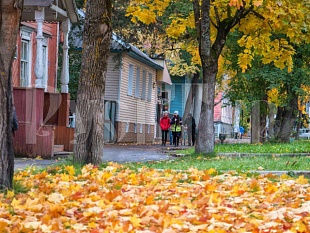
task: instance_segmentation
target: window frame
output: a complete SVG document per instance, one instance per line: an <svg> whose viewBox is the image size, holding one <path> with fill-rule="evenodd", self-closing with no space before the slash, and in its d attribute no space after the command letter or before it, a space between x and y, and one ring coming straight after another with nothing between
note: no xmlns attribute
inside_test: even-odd
<svg viewBox="0 0 310 233"><path fill-rule="evenodd" d="M146 70L143 70L142 75L142 86L141 95L141 99L144 100L146 99L146 84L147 74Z"/></svg>
<svg viewBox="0 0 310 233"><path fill-rule="evenodd" d="M134 66L133 64L129 64L128 71L128 82L127 95L129 96L133 96L133 84L134 70Z"/></svg>
<svg viewBox="0 0 310 233"><path fill-rule="evenodd" d="M153 76L151 72L147 73L149 74L148 77L148 94L147 101L150 102L151 102L152 98L153 81Z"/></svg>
<svg viewBox="0 0 310 233"><path fill-rule="evenodd" d="M28 29L29 28L22 27L20 37L21 35L20 54L20 62L19 60L20 66L20 86L23 87L29 87L31 84L31 65L32 55L31 36L32 30ZM26 47L26 57L24 56L25 50Z"/></svg>
<svg viewBox="0 0 310 233"><path fill-rule="evenodd" d="M136 67L136 72L135 87L135 97L138 98L140 97L140 67Z"/></svg>

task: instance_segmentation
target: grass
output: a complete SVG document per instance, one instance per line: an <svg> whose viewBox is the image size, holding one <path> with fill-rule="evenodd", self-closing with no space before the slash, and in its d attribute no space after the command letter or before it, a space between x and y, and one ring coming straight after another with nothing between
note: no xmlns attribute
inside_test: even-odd
<svg viewBox="0 0 310 233"><path fill-rule="evenodd" d="M212 168L223 171L228 170L244 171L255 170L282 170L286 171L295 170L310 170L310 156L305 156L291 157L285 156L281 157L265 156L251 156L238 158L234 157L218 156L214 157L194 155L189 155L184 157L173 160L165 161L156 161L140 163L126 163L126 166L132 169L136 169L140 168L144 166L156 169L169 169L186 170L190 168L196 168L200 170L203 170Z"/></svg>
<svg viewBox="0 0 310 233"><path fill-rule="evenodd" d="M249 144L245 143L235 144L217 144L216 143L214 152L227 153L272 153L276 154L289 153L310 153L310 141L302 140L298 140L300 141L295 141L291 143L276 143L254 144Z"/></svg>
<svg viewBox="0 0 310 233"><path fill-rule="evenodd" d="M186 170L190 168L195 168L200 170L204 170L213 168L219 171L225 171L234 170L240 172L244 172L256 170L266 170L270 171L281 170L285 171L300 170L306 170L310 171L310 141L301 140L303 141L295 141L292 143L283 143L273 144L269 143L263 144L249 144L245 143L235 144L215 144L215 153L211 155L200 155L194 153L194 148L192 148L180 151L171 151L174 153L186 154L180 158L172 157L171 160L129 163L125 163L125 168L136 170L143 167L158 169ZM73 164L72 157L64 160L59 164L50 166L46 168L39 169L33 172L39 172L45 170L52 175L60 171L56 169L66 169L66 166L73 165L78 173L81 171L81 165ZM248 155L246 156L230 156L218 155L221 153L240 153ZM298 154L295 156L277 156L280 154L290 154L292 153ZM108 163L103 163L100 167L102 168L108 165ZM309 153L309 155L301 155L301 153ZM22 193L23 192L22 187L20 187ZM18 187L18 183L14 185ZM61 167L59 168L55 169L55 167Z"/></svg>
<svg viewBox="0 0 310 233"><path fill-rule="evenodd" d="M200 170L213 168L221 171L234 170L238 171L261 170L272 170L270 171L279 170L287 171L296 170L310 170L310 141L296 141L292 143L283 143L273 144L269 143L263 144L217 144L215 147L215 153L212 155L198 155L194 153L194 148L175 152L181 154L185 154L185 156L168 161L157 161L138 163L126 163L126 166L132 169L138 169L144 166L156 169L167 169L186 170L190 168L196 168ZM243 157L225 156L218 156L217 153L242 153L248 155ZM280 154L291 154L294 153L298 156L276 156ZM298 155L302 153L309 153L309 155Z"/></svg>
<svg viewBox="0 0 310 233"><path fill-rule="evenodd" d="M225 144L215 144L214 152L219 154L224 153L231 153L254 154L267 154L271 155L284 154L299 154L310 153L310 141L301 140L303 141L295 141L291 143L276 143L254 144L245 143ZM189 154L193 154L196 150L193 148L182 150L175 153Z"/></svg>

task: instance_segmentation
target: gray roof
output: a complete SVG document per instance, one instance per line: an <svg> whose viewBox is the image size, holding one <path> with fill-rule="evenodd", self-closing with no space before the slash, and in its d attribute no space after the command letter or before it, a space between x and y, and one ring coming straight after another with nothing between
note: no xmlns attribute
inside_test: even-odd
<svg viewBox="0 0 310 233"><path fill-rule="evenodd" d="M110 45L111 52L120 52L127 51L129 56L130 56L140 61L141 62L146 64L158 70L163 70L164 68L146 54L140 50L136 47L128 43L126 43L119 37L114 33L112 35L111 47Z"/></svg>
<svg viewBox="0 0 310 233"><path fill-rule="evenodd" d="M112 37L110 47L110 51L114 53L127 52L129 56L134 58L143 63L157 70L162 70L165 68L164 67L158 64L158 63L136 47L131 44L127 43L120 37L114 33L112 33ZM78 49L82 49L83 43L82 37L83 27L78 27L73 28L71 33L71 39L70 41L74 48ZM79 15L83 17L80 18L84 18L84 12L80 11L79 10Z"/></svg>

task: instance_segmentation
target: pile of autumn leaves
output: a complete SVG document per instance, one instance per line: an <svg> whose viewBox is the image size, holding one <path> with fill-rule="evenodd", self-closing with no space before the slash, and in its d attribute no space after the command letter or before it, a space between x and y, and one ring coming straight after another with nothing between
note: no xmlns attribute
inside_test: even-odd
<svg viewBox="0 0 310 233"><path fill-rule="evenodd" d="M297 180L285 175L280 177L271 175L257 176L242 175L232 172L223 174L219 174L213 169L202 171L192 169L183 172L167 170L161 171L144 168L138 172L123 168L122 165L112 163L104 169L100 169L91 165L84 166L81 173L77 174L73 166L48 168L46 171L38 173L31 169L20 171L15 174L15 181L20 185L30 189L25 193L16 194L12 191L0 195L0 232L104 232L166 232L212 232L216 233L231 232L310 232L310 186L307 179L301 176Z"/></svg>

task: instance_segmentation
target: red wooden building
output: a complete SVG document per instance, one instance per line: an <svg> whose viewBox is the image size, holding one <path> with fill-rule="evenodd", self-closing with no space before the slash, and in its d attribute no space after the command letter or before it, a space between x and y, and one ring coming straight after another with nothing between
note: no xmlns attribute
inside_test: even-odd
<svg viewBox="0 0 310 233"><path fill-rule="evenodd" d="M77 22L78 18L74 2L74 0L24 0L24 6L22 16L22 21L19 34L17 39L15 60L12 66L13 97L19 122L19 128L14 139L14 149L16 155L26 157L35 157L50 158L54 155L55 145L61 145L65 151L73 151L73 141L74 129L68 127L70 98L68 91L69 76L68 45L68 35L71 26L71 22ZM60 42L62 42L63 58L61 76L61 92L57 92L57 82L58 54Z"/></svg>

